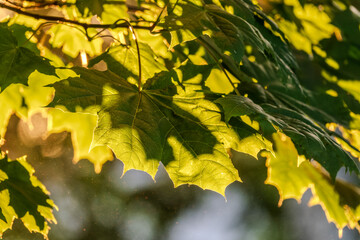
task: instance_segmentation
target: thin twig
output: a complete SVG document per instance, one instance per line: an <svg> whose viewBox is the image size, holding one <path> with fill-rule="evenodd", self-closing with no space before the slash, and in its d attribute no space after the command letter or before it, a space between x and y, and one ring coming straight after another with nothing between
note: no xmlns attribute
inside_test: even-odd
<svg viewBox="0 0 360 240"><path fill-rule="evenodd" d="M100 36L92 37L93 39L102 38L110 38L115 41L119 43L121 45L122 45L121 41L120 41L113 36L111 35L102 35Z"/></svg>
<svg viewBox="0 0 360 240"><path fill-rule="evenodd" d="M65 6L72 6L77 4L75 3L71 3L60 1L45 2L39 1L30 1L36 4L32 6L24 6L8 0L5 1L23 9L39 9L47 7L56 6L60 6L58 7ZM126 5L129 11L142 11L149 10L148 8L139 6L132 5L128 5L126 2L116 1L106 1L102 4L121 5ZM146 3L149 4L151 3Z"/></svg>
<svg viewBox="0 0 360 240"><path fill-rule="evenodd" d="M33 32L29 38L27 38L27 39L22 45L22 46L29 42L34 35L36 35L39 30L46 25L52 24L52 22L43 22L45 23L41 23Z"/></svg>
<svg viewBox="0 0 360 240"><path fill-rule="evenodd" d="M60 6L60 7L65 5L68 6L74 5L74 3L70 3L58 1L48 2L44 2L32 1L35 5L28 6L24 6L23 3L17 3L13 1L7 0L6 1L6 2L11 4L17 7L24 9L42 9L46 7L56 6Z"/></svg>

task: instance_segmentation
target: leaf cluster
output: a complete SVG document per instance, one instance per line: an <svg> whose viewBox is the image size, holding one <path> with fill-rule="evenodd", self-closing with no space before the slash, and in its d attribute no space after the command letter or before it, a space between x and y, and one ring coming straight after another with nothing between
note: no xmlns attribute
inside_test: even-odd
<svg viewBox="0 0 360 240"><path fill-rule="evenodd" d="M4 19L0 26L0 134L3 138L11 113L26 118L36 111L46 112L49 119L49 132L70 131L72 135L75 162L85 158L93 162L97 173L106 161L116 158L124 163L124 173L131 169L141 170L154 177L161 162L175 185L192 184L225 195L225 188L234 181L242 181L231 159L231 149L257 158L264 155L267 159L268 177L265 183L276 186L281 196L280 203L287 198L300 199L306 189L311 188L313 193L312 204L321 204L329 221L334 221L340 232L345 226L360 229L360 202L342 198L341 187L335 189L337 172L342 168L359 176L360 138L359 38L360 13L356 1L335 0L321 1L268 1L262 7L249 0L226 0L132 1L71 1L0 1L0 11L8 8L18 14ZM10 227L12 222L11 214L23 220L26 225L32 222L24 216L33 216L36 225L29 230L47 233L46 221L53 221L53 216L38 210L52 207L44 188L28 180L32 175L21 169L20 161L8 161L5 154L0 170L0 194L8 194L9 202L0 213L1 233ZM20 206L15 187L21 190L31 201ZM27 183L7 184L8 180L22 178ZM33 7L39 12L30 12Z"/></svg>

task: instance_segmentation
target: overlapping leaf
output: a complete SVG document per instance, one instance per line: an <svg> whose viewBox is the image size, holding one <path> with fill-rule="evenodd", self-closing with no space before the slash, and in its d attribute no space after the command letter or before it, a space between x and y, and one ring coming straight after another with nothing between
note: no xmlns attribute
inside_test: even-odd
<svg viewBox="0 0 360 240"><path fill-rule="evenodd" d="M73 111L80 105L84 110L95 105L98 112L98 123L92 145L93 147L106 145L112 149L117 157L125 163L125 172L130 169L144 170L154 178L160 161L164 164L171 178L176 186L183 184L195 184L205 189L210 189L224 194L225 188L234 181L240 180L237 172L228 156L225 148L238 143L237 134L226 126L221 120L221 116L217 107L205 98L203 93L197 91L206 74L205 70L201 72L191 71L183 71L181 75L171 71L167 77L156 79L148 88L138 93L138 88L111 72L101 72L82 69L75 69L81 77L68 79L54 84L56 93L53 105L62 105ZM177 86L169 81L172 79L181 84ZM210 71L212 67L200 66L206 68ZM167 81L163 84L159 81Z"/></svg>
<svg viewBox="0 0 360 240"><path fill-rule="evenodd" d="M281 5L276 6L276 11L282 12L282 16L277 21L281 29L283 29L293 46L299 50L303 50L310 56L307 56L303 53L299 54L298 61L301 65L301 67L298 75L301 83L309 89L318 93L322 92L322 96L328 94L336 98L336 106L340 106L344 109L348 108L351 112L360 113L360 103L356 96L356 86L359 81L359 68L358 68L360 56L359 45L357 40L360 33L359 26L360 16L358 12L358 5L353 1L341 1L342 7L338 9L336 1L329 1L320 6L318 2L306 3L302 5L297 1L288 1ZM335 122L339 122L348 128L349 124L349 113L345 115L338 114ZM344 116L343 120L340 119Z"/></svg>
<svg viewBox="0 0 360 240"><path fill-rule="evenodd" d="M312 45L317 45L321 39L329 38L334 32L336 28L331 24L331 20L328 14L323 9L319 8L313 4L305 4L302 6L299 1L290 1L285 5L283 7L291 6L289 17L283 16L286 18L278 21L279 26L285 33L290 42L294 44L297 49L302 50L306 52L310 55L312 54ZM293 21L284 20L288 18ZM300 37L300 42L299 40L297 37Z"/></svg>
<svg viewBox="0 0 360 240"><path fill-rule="evenodd" d="M23 47L19 46L15 38L10 31L6 25L2 24L0 26L0 63L1 61L0 70L0 91L2 91L10 85L14 83L21 83L27 85L29 75L36 70L43 73L50 75L55 75L55 71L48 61L36 55L29 50Z"/></svg>
<svg viewBox="0 0 360 240"><path fill-rule="evenodd" d="M265 23L271 25L278 34L282 34L273 22L269 19L254 5L240 1L221 1L224 7L230 7L234 9L235 14L231 14L222 7L214 4L205 4L195 3L191 1L182 1L175 5L171 12L165 19L164 28L170 31L172 38L170 47L183 42L198 39L216 60L220 62L241 80L245 77L240 78L240 74L236 74L235 67L238 68L244 54L245 45L250 45L264 57L274 63L272 67L278 71L281 79L285 82L297 83L296 77L293 71L297 66L285 43L270 30L265 27ZM188 8L192 8L192 12L196 12L196 18L189 17L187 14L189 13ZM254 15L253 12L257 12L258 16ZM207 39L204 35L211 36ZM195 18L197 22L193 22Z"/></svg>
<svg viewBox="0 0 360 240"><path fill-rule="evenodd" d="M282 134L274 134L273 137L275 144L275 154L267 153L267 160L266 164L268 168L268 177L265 183L273 185L279 190L280 196L279 205L284 199L294 198L300 201L302 196L307 189L311 189L313 196L309 203L310 206L320 204L324 211L329 222L334 222L339 230L339 235L342 236L342 229L347 226L352 229L360 229L359 221L360 217L358 209L360 208L359 195L358 196L359 189L355 187L355 198L351 199L352 204L348 202L341 202L341 197L333 185L331 185L328 178L322 174L320 168L315 167L302 156L299 156L294 145L289 138Z"/></svg>
<svg viewBox="0 0 360 240"><path fill-rule="evenodd" d="M343 134L339 137L335 138L338 143L347 151L353 156L358 159L360 160L360 131L357 129L347 129L342 126L332 123L333 124L328 124L328 128L332 129L336 129Z"/></svg>
<svg viewBox="0 0 360 240"><path fill-rule="evenodd" d="M45 106L51 101L54 89L49 88L43 86L59 80L56 76L51 76L44 74L35 71L29 75L28 80L28 87L20 84L14 84L8 87L0 93L0 138L4 137L7 127L9 119L12 114L15 114L19 117L26 119L29 111L39 111L39 107Z"/></svg>
<svg viewBox="0 0 360 240"><path fill-rule="evenodd" d="M164 27L170 31L172 37L171 42L171 48L178 44L196 39L197 38L204 34L211 36L213 41L225 52L231 55L239 63L243 55L244 49L243 39L245 38L252 41L258 45L262 43L256 42L261 40L258 35L256 38L250 38L250 36L254 37L256 34L251 25L241 18L228 13L218 6L214 4L206 4L202 6L201 3L189 1L182 1L175 5L170 14L165 18Z"/></svg>
<svg viewBox="0 0 360 240"><path fill-rule="evenodd" d="M14 109L18 109L21 108L22 104L22 97L19 93L19 86L14 85L10 87L9 87L4 91L0 93L0 140L4 137L10 117L13 113Z"/></svg>
<svg viewBox="0 0 360 240"><path fill-rule="evenodd" d="M359 13L347 0L338 10L324 2L325 7L307 3L303 0L285 1L295 3L278 10L277 14L291 14L285 18L295 23L283 21L281 27L295 47L306 52L310 56L298 55L298 60L305 65L299 71L300 80L308 89L301 87L293 71L297 65L285 42L286 38L273 21L249 0L233 0L209 1L181 0L169 5L163 13L166 17L158 26L162 35L150 46L154 48L166 38L168 29L172 37L169 41L171 51L184 50L180 62L169 52L159 54L165 48L152 49L144 43L150 39L143 36L139 53L133 44L114 47L92 62L96 63L103 59L112 72L104 72L75 68L77 75L55 84L56 94L52 106L63 105L69 110L83 113L71 113L55 110L51 112L53 131L71 130L75 150L74 159L89 158L95 165L96 171L100 171L102 164L112 156L109 146L125 165L125 170L134 169L147 171L153 178L161 160L175 185L192 184L224 194L226 186L240 178L227 154L228 147L255 156L263 149L270 151L267 163L269 170L268 183L275 185L279 190L282 200L290 197L299 199L307 188L311 187L314 195L312 203L321 203L330 221L334 221L339 229L347 225L351 228L358 227L360 209L357 198L345 208L339 204L339 196L325 177L307 161L299 162L298 153L319 162L330 174L333 180L341 165L358 172L355 160L345 151L353 150L349 144L358 146L358 142L350 138L358 137L358 132L343 128L343 148L332 137L341 137L337 132L327 130L324 125L331 122L360 130L359 124L354 124L355 116L360 113L358 82L360 53L358 43L359 27ZM36 70L52 75L54 71L48 63L25 48L19 47L11 33L4 24L0 29L0 87L2 91L13 83L27 84L29 75ZM22 217L31 230L47 232L47 225L41 225L46 217L53 219L50 209L52 205L45 194L33 189L34 183L25 179L26 184L16 184L27 188L45 208L35 209L34 204L23 206L18 202L11 202L11 196L19 197L6 190L0 192L0 231L11 226L10 216ZM84 51L93 56L101 53L102 39L90 43L81 32L63 25L57 25L47 33L55 33L49 42L73 58ZM151 21L156 19L164 3L154 7L156 13L137 14L129 13L126 2L109 16L105 15L114 10L102 0L77 1L76 5L82 15L101 14L108 24L120 18L143 20L142 16ZM238 90L247 97L229 95L218 100L224 110L226 123L222 121L221 109L212 102L218 95L209 93L203 86L214 85L214 78L220 78L219 85L225 80L224 72L232 74L239 84ZM26 88L17 89L0 96L0 134L4 132L8 118L14 109L27 105ZM0 168L0 185L17 177ZM45 89L43 84L37 88L46 99L32 98L46 104L52 88ZM138 60L141 54L142 92L138 89L139 67ZM196 63L203 66L193 65L190 53L203 54ZM30 173L21 170L20 164L16 169L27 177L32 178ZM291 138L293 143L283 135L271 135L279 130ZM188 64L172 69L185 59L190 59ZM213 62L227 70L212 69ZM0 164L15 166L17 162L6 161ZM232 91L232 84L224 91L216 91L222 93ZM158 62L153 50L164 59ZM213 83L205 85L211 75ZM329 18L332 14L335 18L331 24ZM269 139L275 143L274 152ZM7 202L17 206L10 209ZM190 49L195 42L195 51ZM69 38L69 33L76 37Z"/></svg>
<svg viewBox="0 0 360 240"><path fill-rule="evenodd" d="M65 112L61 110L56 109L52 109L48 111L50 129L48 129L50 133L53 133L67 131L71 133L72 140L72 144L74 149L74 153L73 162L76 163L82 159L87 159L94 164L94 168L96 173L100 173L102 167L105 162L113 160L113 155L111 150L105 146L101 146L91 149L90 148L95 127L96 127L97 119L96 115L85 113L75 113Z"/></svg>
<svg viewBox="0 0 360 240"><path fill-rule="evenodd" d="M170 47L172 48L176 45L185 42L193 40L202 35L210 26L210 30L213 28L211 20L206 14L203 7L188 1L182 1L172 7L174 8L170 10L171 13L164 18L165 22L163 23L166 27L171 33L171 38Z"/></svg>
<svg viewBox="0 0 360 240"><path fill-rule="evenodd" d="M224 98L218 99L217 102L221 104L224 109L226 119L247 115L252 119L259 122L261 131L267 136L276 129L272 127L272 125L277 127L292 139L299 153L306 156L309 159L314 159L320 163L330 174L333 179L336 175L341 166L345 166L351 170L359 172L358 166L353 158L345 151L342 148L328 133L311 119L305 115L285 107L268 104L257 105L249 99L241 96L228 96Z"/></svg>
<svg viewBox="0 0 360 240"><path fill-rule="evenodd" d="M21 219L26 227L31 231L41 233L46 237L49 230L48 223L56 222L51 210L56 207L47 194L49 194L45 188L37 179L33 174L34 170L23 158L16 160L11 160L6 156L0 156L0 194L1 198L0 205L0 236L5 230L10 229L15 218Z"/></svg>
<svg viewBox="0 0 360 240"><path fill-rule="evenodd" d="M75 26L61 25L55 25L47 32L51 37L49 43L55 48L61 48L64 53L73 58L76 58L81 52L85 52L91 56L95 56L102 53L102 49L103 39L101 38L91 39L93 40L89 41L81 28ZM98 32L93 29L89 30L91 36L95 35Z"/></svg>

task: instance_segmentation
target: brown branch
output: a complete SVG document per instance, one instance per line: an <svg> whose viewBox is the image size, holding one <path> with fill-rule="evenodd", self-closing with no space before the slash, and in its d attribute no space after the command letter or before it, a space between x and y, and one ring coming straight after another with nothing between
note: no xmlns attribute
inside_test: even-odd
<svg viewBox="0 0 360 240"><path fill-rule="evenodd" d="M29 6L24 6L23 4L14 2L12 1L7 0L5 1L19 8L24 9L42 9L48 7L52 7L57 6L61 7L62 6L69 6L74 5L74 3L70 3L57 1L51 2L44 2L32 1L36 4L35 5Z"/></svg>
<svg viewBox="0 0 360 240"><path fill-rule="evenodd" d="M32 6L25 6L19 3L19 4L9 0L4 0L7 2L20 8L25 9L39 9L47 7L60 6L72 6L76 4L77 3L71 3L60 1L55 1L57 0L45 2L43 1L35 1L27 0L36 4ZM148 8L139 6L132 5L128 5L126 2L114 1L106 1L102 4L122 5L126 5L129 11L142 11L149 10ZM151 3L146 3L149 4Z"/></svg>
<svg viewBox="0 0 360 240"><path fill-rule="evenodd" d="M35 18L36 19L40 19L61 23L67 23L81 26L85 29L92 28L112 29L119 28L128 28L128 24L126 22L117 24L91 24L79 22L75 20L68 19L61 17L50 16L42 15L25 11L20 8L12 6L10 6L7 4L0 2L0 8L4 8L15 12L19 14ZM152 30L152 26L150 26L131 25L135 29L141 29Z"/></svg>

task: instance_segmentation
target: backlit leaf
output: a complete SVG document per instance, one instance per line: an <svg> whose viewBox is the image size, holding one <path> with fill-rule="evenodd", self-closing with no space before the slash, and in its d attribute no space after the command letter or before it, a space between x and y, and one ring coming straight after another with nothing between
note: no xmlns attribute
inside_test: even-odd
<svg viewBox="0 0 360 240"><path fill-rule="evenodd" d="M93 133L96 126L97 120L96 115L85 113L75 113L65 112L61 110L56 109L52 109L48 112L49 116L49 123L50 127L49 132L54 133L58 132L67 131L71 133L72 141L74 152L73 162L76 163L82 159L87 159L94 164L95 172L99 173L101 170L103 164L107 161L113 160L113 155L111 150L105 146L101 146L91 149L90 148L93 136Z"/></svg>
<svg viewBox="0 0 360 240"><path fill-rule="evenodd" d="M305 160L303 156L299 156L294 145L288 137L282 134L274 134L273 136L275 143L275 154L267 153L267 160L266 164L268 168L268 177L265 183L273 185L279 190L280 196L279 204L281 205L283 200L291 198L294 198L300 201L302 196L307 189L311 189L313 196L309 203L310 206L319 204L323 209L329 222L334 222L339 230L339 235L342 236L342 229L347 226L352 229L360 227L358 222L359 216L357 216L356 210L360 204L359 202L353 207L341 204L339 193L336 191L334 186L330 184L329 179L321 173L321 170L309 162Z"/></svg>
<svg viewBox="0 0 360 240"><path fill-rule="evenodd" d="M141 55L141 68L142 74L141 76L144 83L146 79L151 78L157 73L167 69L163 65L156 60L156 56L152 50L148 45L143 43L139 43L139 54L136 47L135 42L132 42L132 44L127 46L119 45L111 48L105 53L92 60L89 65L93 65L97 63L102 60L106 62L108 69L119 75L124 77L132 82L132 83L137 84L139 73L139 69L138 56Z"/></svg>
<svg viewBox="0 0 360 240"><path fill-rule="evenodd" d="M329 221L334 222L341 233L343 227L356 228L360 231L360 195L357 187L335 178L341 166L359 175L360 137L360 44L360 5L357 0L306 1L302 0L267 1L237 0L175 0L137 1L73 0L69 1L20 1L0 3L5 8L18 4L26 4L11 14L0 8L0 18L12 18L0 26L0 146L3 142L10 116L14 114L24 120L34 112L48 113L49 133L71 132L74 164L83 159L91 160L98 174L105 162L118 157L124 164L124 172L133 169L146 171L153 179L161 162L175 186L192 184L224 194L227 186L241 179L229 156L233 150L258 158L262 152L267 157L268 177L266 182L278 188L281 202L289 197L299 200L309 187L314 195L309 205L321 204ZM11 161L5 156L0 156L0 233L11 227L14 219L20 218L28 229L47 235L48 223L54 220L52 213L53 203L49 200L47 191L33 175L33 169L22 159ZM126 23L130 25L110 26L107 30L83 24L101 24ZM90 58L82 61L83 68L78 67L80 56ZM48 2L51 6L31 8ZM54 61L45 60L38 54Z"/></svg>
<svg viewBox="0 0 360 240"><path fill-rule="evenodd" d="M320 163L330 174L333 179L336 175L341 166L345 166L354 171L358 172L359 170L355 161L348 153L343 150L339 144L335 142L333 138L326 132L326 130L320 127L311 119L300 113L284 107L267 104L257 105L249 99L241 96L228 96L217 100L217 102L221 104L225 112L225 119L229 119L233 117L248 115L251 119L259 122L260 128L265 136L275 131L274 125L281 130L292 139L299 153L306 156L309 159L314 159Z"/></svg>
<svg viewBox="0 0 360 240"><path fill-rule="evenodd" d="M36 70L43 73L50 75L55 75L55 71L48 61L36 55L28 49L19 46L15 38L10 31L6 25L2 24L0 26L0 91L2 91L10 85L14 83L21 83L27 85L29 75Z"/></svg>
<svg viewBox="0 0 360 240"><path fill-rule="evenodd" d="M49 229L48 223L56 222L51 210L56 207L47 194L49 194L45 188L33 174L34 172L33 168L22 158L15 160L11 160L6 156L1 156L0 163L0 194L1 198L0 205L1 212L0 219L0 236L6 229L11 228L13 219L18 218L22 220L27 229L32 232L38 232L46 236L47 236Z"/></svg>
<svg viewBox="0 0 360 240"><path fill-rule="evenodd" d="M54 105L63 105L73 112L78 105L85 109L93 105L100 107L98 113L98 122L92 146L108 146L113 150L117 158L124 162L124 172L133 169L142 170L155 177L160 160L164 165L176 187L185 184L195 184L205 189L210 189L224 194L226 186L239 179L238 174L227 154L225 147L232 147L230 142L236 140L237 135L222 122L219 110L215 105L205 99L204 95L195 90L205 76L198 72L183 72L184 75L177 75L178 79L173 81L181 83L178 87L173 83L164 85L160 84L151 85L151 89L138 92L137 87L112 73L75 69L80 76L53 84L56 90ZM154 86L166 86L162 90ZM186 91L182 90L184 86L190 87Z"/></svg>
<svg viewBox="0 0 360 240"><path fill-rule="evenodd" d="M54 48L61 48L64 53L73 58L77 57L81 52L85 52L91 56L95 56L102 53L102 49L103 39L101 38L97 38L89 41L85 35L83 29L76 26L60 25L54 25L48 32L51 36L49 41ZM91 34L89 35L94 35L98 32L92 29L90 30Z"/></svg>

